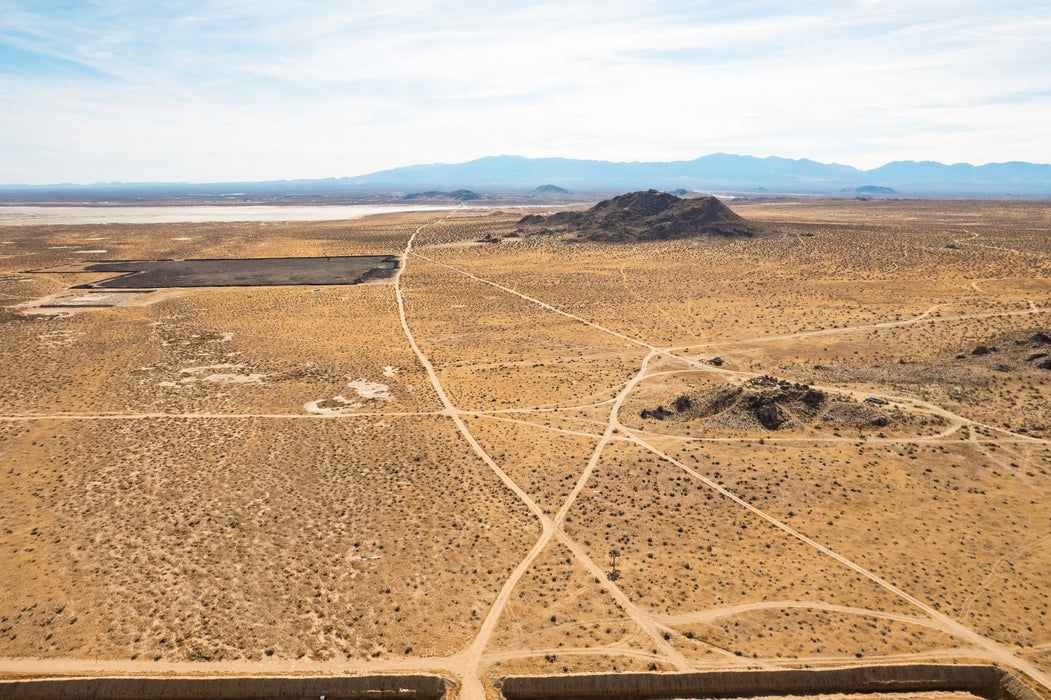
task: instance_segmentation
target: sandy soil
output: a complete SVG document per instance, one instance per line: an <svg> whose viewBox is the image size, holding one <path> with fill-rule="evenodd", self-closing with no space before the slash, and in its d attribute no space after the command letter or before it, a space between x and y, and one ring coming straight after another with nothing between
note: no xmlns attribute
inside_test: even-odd
<svg viewBox="0 0 1051 700"><path fill-rule="evenodd" d="M428 670L451 675L464 697L483 698L501 673L812 666L934 659L994 662L1049 690L1051 527L1051 370L1042 369L1038 333L1049 330L1051 206L1019 203L835 201L780 207L744 203L737 212L770 225L772 235L746 241L595 245L526 238L513 245L458 245L515 229L515 215L403 214L347 222L16 227L0 230L6 258L0 261L0 489L6 505L0 513L0 673L270 673L295 667L319 673ZM26 315L19 307L100 276L19 272L71 264L101 238L114 260L171 257L398 254L405 264L394 285L205 289L53 315ZM824 405L776 396L789 420L768 428L749 405L672 411L680 396L703 407L761 377L822 392ZM641 414L659 405L671 412L658 420Z"/></svg>

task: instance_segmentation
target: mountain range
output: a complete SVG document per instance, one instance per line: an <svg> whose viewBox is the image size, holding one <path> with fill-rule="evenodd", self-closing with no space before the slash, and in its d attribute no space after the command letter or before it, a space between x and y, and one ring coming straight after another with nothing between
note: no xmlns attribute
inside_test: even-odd
<svg viewBox="0 0 1051 700"><path fill-rule="evenodd" d="M1022 162L994 163L978 166L962 163L948 165L931 161L896 161L868 171L841 164L827 164L807 159L764 158L725 154L714 154L687 161L661 162L616 162L554 158L531 159L519 156L493 156L463 163L408 166L346 179L353 183L378 188L399 188L409 182L432 183L436 189L462 187L485 191L533 189L539 183L549 183L573 191L626 190L647 188L713 191L760 191L814 194L836 193L849 188L871 187L890 188L902 194L1025 194L1032 195L1051 194L1051 165Z"/></svg>
<svg viewBox="0 0 1051 700"><path fill-rule="evenodd" d="M661 162L617 162L560 158L530 158L509 155L491 156L456 164L424 164L396 168L353 177L255 182L199 183L99 183L88 185L0 185L0 194L5 200L62 194L74 197L102 196L151 198L184 196L243 197L330 197L375 194L403 195L416 192L470 189L483 194L532 193L548 185L578 193L615 192L644 189L685 190L723 193L788 194L870 194L916 196L1051 196L1051 165L1016 161L975 166L967 163L946 164L930 161L895 161L871 170L807 159L763 158L719 153L685 161Z"/></svg>

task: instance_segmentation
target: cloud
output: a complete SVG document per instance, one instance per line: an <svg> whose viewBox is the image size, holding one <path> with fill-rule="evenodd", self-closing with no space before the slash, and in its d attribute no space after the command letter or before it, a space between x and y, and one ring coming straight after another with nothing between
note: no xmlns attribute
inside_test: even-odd
<svg viewBox="0 0 1051 700"><path fill-rule="evenodd" d="M686 159L717 151L835 160L867 168L895 158L959 160L1051 160L1051 138L1038 123L1048 119L1051 13L1042 3L1005 1L993 8L978 2L667 2L525 2L498 8L484 3L416 0L391 4L228 0L158 3L106 0L57 6L9 1L0 5L0 129L7 141L0 182L77 180L231 180L351 175L409 163L459 160L505 152L628 160Z"/></svg>
<svg viewBox="0 0 1051 700"><path fill-rule="evenodd" d="M52 77L79 77L106 78L106 74L85 63L24 49L8 44L0 43L0 72L19 75L38 79Z"/></svg>

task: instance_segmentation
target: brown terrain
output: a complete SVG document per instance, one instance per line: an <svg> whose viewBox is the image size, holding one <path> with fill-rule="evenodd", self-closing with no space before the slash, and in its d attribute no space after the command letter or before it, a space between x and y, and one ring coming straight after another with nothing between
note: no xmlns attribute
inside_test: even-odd
<svg viewBox="0 0 1051 700"><path fill-rule="evenodd" d="M537 218L490 210L397 214L340 222L0 227L0 678L430 673L446 676L460 698L495 697L500 676L575 673L815 668L912 663L997 664L1051 699L1051 206L1044 203L859 200L711 202L637 192L591 211ZM103 260L404 256L396 276L352 285L71 290L114 276L85 266Z"/></svg>
<svg viewBox="0 0 1051 700"><path fill-rule="evenodd" d="M735 213L714 196L703 196L684 200L672 194L650 190L643 192L633 192L602 201L586 211L563 211L548 215L536 214L524 216L519 223L525 227L515 233L538 229L546 233L558 231L568 234L567 240L577 240L619 242L632 242L713 236L730 237L748 237L758 234L758 228Z"/></svg>

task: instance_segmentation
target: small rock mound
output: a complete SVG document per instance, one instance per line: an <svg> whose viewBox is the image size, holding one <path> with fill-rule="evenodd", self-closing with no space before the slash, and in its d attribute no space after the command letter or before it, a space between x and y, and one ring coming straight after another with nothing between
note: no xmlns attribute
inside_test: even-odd
<svg viewBox="0 0 1051 700"><path fill-rule="evenodd" d="M676 239L707 236L728 237L751 237L760 233L757 228L731 210L715 197L707 196L690 199L681 199L672 194L652 190L629 193L600 202L585 212L560 212L549 215L531 215L521 218L519 225L525 227L542 227L553 232L561 231L574 233L579 240L610 242L627 242Z"/></svg>
<svg viewBox="0 0 1051 700"><path fill-rule="evenodd" d="M822 391L805 384L793 383L767 376L759 376L740 386L727 386L693 394L682 394L666 405L643 409L639 415L644 420L672 421L677 420L698 421L708 428L718 430L748 430L763 429L771 431L803 426L823 422L834 426L847 425L883 427L897 420L871 405L842 398L830 398Z"/></svg>
<svg viewBox="0 0 1051 700"><path fill-rule="evenodd" d="M1014 331L988 340L956 355L955 359L964 360L973 366L983 366L992 370L1001 372L1024 371L1031 368L1051 371L1051 332L1040 328L1020 331Z"/></svg>

